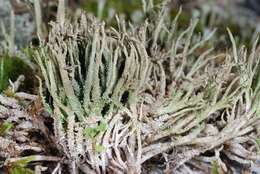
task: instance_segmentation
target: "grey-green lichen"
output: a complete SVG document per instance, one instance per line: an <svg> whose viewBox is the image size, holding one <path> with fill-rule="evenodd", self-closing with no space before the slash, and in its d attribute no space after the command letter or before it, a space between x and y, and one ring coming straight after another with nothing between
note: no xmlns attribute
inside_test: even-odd
<svg viewBox="0 0 260 174"><path fill-rule="evenodd" d="M214 41L212 40L215 30L202 34L195 31L199 19L191 20L189 27L184 30L177 27L180 11L172 21L169 15L167 6L163 6L156 18L149 18L141 25L127 25L122 19L117 18L118 26L116 30L93 18L83 14L71 21L53 23L47 42L43 42L35 54L36 61L40 67L45 85L50 96L48 100L43 98L43 102L48 106L54 120L55 135L67 157L71 162L71 171L75 173L80 170L86 173L140 173L147 161L162 154L168 162L171 168L176 168L195 158L203 157L204 152L210 151L214 153L214 158L224 171L228 170L219 153L224 153L229 159L249 164L259 158L256 148L256 141L259 134L259 101L260 93L258 45L257 40L250 50L237 46L231 31L227 30L233 48L224 53L214 52Z"/></svg>

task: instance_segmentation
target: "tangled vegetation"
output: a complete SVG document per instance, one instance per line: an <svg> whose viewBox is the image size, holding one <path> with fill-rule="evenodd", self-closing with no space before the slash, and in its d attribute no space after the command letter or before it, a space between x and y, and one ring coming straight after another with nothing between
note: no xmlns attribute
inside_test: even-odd
<svg viewBox="0 0 260 174"><path fill-rule="evenodd" d="M66 19L63 6L59 6L58 20L51 23L51 29L47 39L41 41L39 47L33 49L33 55L41 73L39 80L39 95L44 108L53 121L53 134L49 140L63 158L37 155L15 159L11 158L5 161L5 166L15 166L10 170L14 172L34 172L24 167L31 161L54 161L59 163L54 171L66 172L60 165L69 166L69 172L73 174L80 173L92 174L99 173L151 173L152 167L162 168L166 173L179 172L201 171L205 173L209 170L213 173L236 173L237 165L249 167L259 159L260 95L260 65L258 39L249 48L237 45L231 31L227 28L227 33L231 47L223 51L215 46L219 44L214 35L217 30L205 31L197 30L202 21L197 18L191 18L189 26L184 29L179 24L179 20L182 10L172 19L168 2L164 1L159 9L154 9L151 5L144 3L143 7L146 18L142 24L128 23L121 17L116 17L117 27L111 27L104 22L92 16L81 13L71 19ZM5 100L14 97L0 94L1 112L7 112L11 107L13 113L20 111L19 102L14 101L18 105L12 105L13 101ZM18 93L16 100L24 99L38 102L35 96ZM12 129L12 124L5 122L0 128L1 135ZM16 95L18 87L11 85L10 90ZM25 118L30 122L38 124L34 111L34 119ZM13 146L19 149L15 142L11 142ZM50 133L44 129L45 136ZM41 124L40 128L45 126Z"/></svg>
<svg viewBox="0 0 260 174"><path fill-rule="evenodd" d="M214 155L209 158L216 160L218 166L226 173L231 166L224 164L219 154L223 153L230 159L246 165L259 158L257 154L257 139L258 135L260 86L259 79L259 61L256 41L253 47L249 52L244 46L238 49L230 31L228 29L233 48L231 52L214 54L214 48L210 46L210 38L213 34L202 35L193 32L199 20L194 19L185 31L179 31L177 26L179 13L173 21L169 20L167 7L163 6L156 20L149 19L141 26L128 26L122 19L118 19L118 29L106 27L104 23L83 14L71 23L67 20L53 23L48 42L43 44L36 54L37 60L43 75L45 84L52 99L44 100L45 105L49 110L54 120L55 134L60 146L70 162L72 174L80 170L85 173L140 173L145 165L150 159L164 157L169 170L177 168L195 159L205 160L202 155L211 150Z"/></svg>

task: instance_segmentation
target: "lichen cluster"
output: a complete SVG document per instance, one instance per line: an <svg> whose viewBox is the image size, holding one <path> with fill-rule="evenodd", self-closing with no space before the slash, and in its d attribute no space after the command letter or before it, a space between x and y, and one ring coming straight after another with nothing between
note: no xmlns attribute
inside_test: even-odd
<svg viewBox="0 0 260 174"><path fill-rule="evenodd" d="M122 19L117 18L117 27L113 28L92 17L82 14L72 21L66 19L53 23L47 42L42 42L40 47L34 54L43 76L43 83L40 89L44 105L54 119L55 135L58 147L65 153L70 165L71 172L76 173L80 170L85 173L138 173L145 172L147 166L152 159L162 159L167 171L176 170L180 167L195 166L199 162L208 163L215 160L217 169L225 172L234 170L233 166L225 164L222 153L227 159L248 165L259 158L258 149L260 103L260 81L259 50L256 41L250 50L237 46L230 30L227 31L233 48L225 52L214 51L213 31L206 33L199 33L195 31L199 19L192 19L189 27L184 30L178 28L179 11L174 20L170 19L166 2L159 12L147 9L148 17L142 25L128 24ZM46 85L47 91L43 90Z"/></svg>

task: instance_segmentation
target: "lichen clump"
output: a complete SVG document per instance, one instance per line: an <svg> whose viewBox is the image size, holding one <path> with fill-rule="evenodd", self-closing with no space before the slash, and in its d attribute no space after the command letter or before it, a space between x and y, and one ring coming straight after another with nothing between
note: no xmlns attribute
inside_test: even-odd
<svg viewBox="0 0 260 174"><path fill-rule="evenodd" d="M154 158L163 159L169 171L183 166L194 164L199 161L204 162L208 159L215 160L218 166L225 172L233 168L223 162L220 153L225 155L228 159L249 165L253 161L260 158L257 154L257 137L259 137L260 91L259 60L258 55L257 40L249 52L244 46L238 49L230 30L229 35L233 46L231 51L220 53L215 52L211 38L215 31L203 34L194 31L199 19L192 19L189 27L183 31L178 29L178 18L181 12L177 14L174 20L170 20L167 6L163 6L155 18L149 18L141 25L127 25L124 20L117 18L118 24L117 29L109 27L92 17L83 14L72 22L68 21L53 23L47 42L42 43L41 47L36 51L35 56L42 73L44 84L47 88L48 98L42 96L44 104L53 117L57 144L66 155L70 163L71 170L74 174L79 170L85 173L138 173L145 172L146 166ZM204 159L207 152L213 155Z"/></svg>

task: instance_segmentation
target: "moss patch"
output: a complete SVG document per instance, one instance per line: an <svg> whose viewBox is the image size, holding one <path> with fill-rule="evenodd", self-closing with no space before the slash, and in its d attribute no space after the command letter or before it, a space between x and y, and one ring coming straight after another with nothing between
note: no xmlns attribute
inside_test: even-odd
<svg viewBox="0 0 260 174"><path fill-rule="evenodd" d="M33 76L32 72L29 66L25 64L22 60L16 57L11 57L7 55L2 55L4 56L0 56L0 92L1 92L7 88L9 84L9 80L14 81L22 74L26 76L27 81L28 79L28 84L26 81L24 84L22 87L22 88L27 90L30 88L31 88L29 84L30 84L29 81Z"/></svg>

